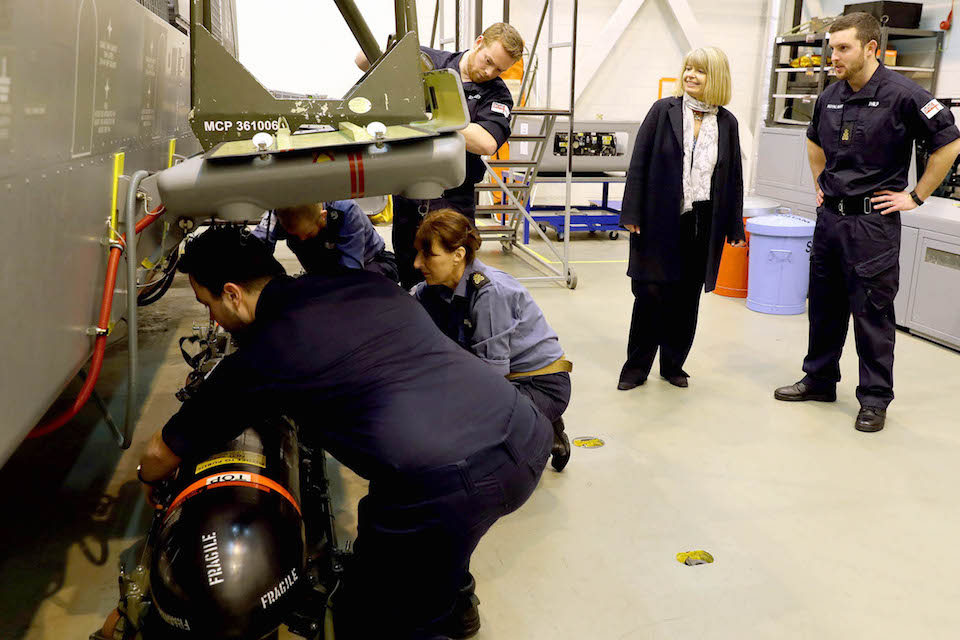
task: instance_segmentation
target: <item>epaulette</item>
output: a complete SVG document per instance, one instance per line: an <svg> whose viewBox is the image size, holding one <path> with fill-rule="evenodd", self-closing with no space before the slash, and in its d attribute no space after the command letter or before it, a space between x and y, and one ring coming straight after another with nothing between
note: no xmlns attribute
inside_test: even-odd
<svg viewBox="0 0 960 640"><path fill-rule="evenodd" d="M477 271L472 274L470 279L475 289L479 289L485 286L490 283L490 279L481 272Z"/></svg>

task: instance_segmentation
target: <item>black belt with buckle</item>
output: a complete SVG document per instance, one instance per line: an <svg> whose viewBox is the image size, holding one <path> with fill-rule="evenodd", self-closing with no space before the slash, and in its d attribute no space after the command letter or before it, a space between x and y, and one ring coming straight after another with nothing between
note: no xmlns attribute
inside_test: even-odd
<svg viewBox="0 0 960 640"><path fill-rule="evenodd" d="M844 216L851 215L866 215L872 213L874 209L870 194L865 196L841 198L829 197L824 197L824 204L837 213Z"/></svg>

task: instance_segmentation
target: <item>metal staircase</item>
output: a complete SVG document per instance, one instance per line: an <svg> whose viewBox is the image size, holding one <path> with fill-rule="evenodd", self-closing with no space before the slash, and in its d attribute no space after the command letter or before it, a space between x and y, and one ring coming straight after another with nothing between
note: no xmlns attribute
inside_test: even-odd
<svg viewBox="0 0 960 640"><path fill-rule="evenodd" d="M564 234L561 251L547 236L526 209L535 190L540 165L549 145L548 138L558 118L566 118L569 124L569 140L573 140L578 5L580 0L571 0L573 16L570 41L554 42L554 0L544 0L536 33L521 83L519 105L512 112L511 130L515 132L518 118L540 118L540 128L536 134L512 134L508 141L534 143L530 160L507 160L483 158L489 182L477 183L477 192L501 193L502 204L480 205L476 208L478 229L483 239L498 239L504 252L510 253L516 250L546 275L519 277L519 281L560 281L573 290L577 285L577 277L569 262L569 233ZM551 108L549 87L553 76L553 52L561 48L571 48L570 98L568 108ZM545 22L547 26L547 92L546 107L526 106L536 66L537 50ZM558 261L552 261L522 243L524 221L528 222ZM440 45L456 43L463 31L460 27L461 1L457 0L457 39L443 38L443 0L438 0L435 14L434 37L440 24ZM569 219L571 211L572 167L572 149L568 144L564 212L565 228L569 229ZM509 169L509 180L503 180L495 169ZM480 31L482 14L478 8L476 29ZM505 20L509 13L509 0L504 1ZM492 223L487 223L484 216L490 216Z"/></svg>

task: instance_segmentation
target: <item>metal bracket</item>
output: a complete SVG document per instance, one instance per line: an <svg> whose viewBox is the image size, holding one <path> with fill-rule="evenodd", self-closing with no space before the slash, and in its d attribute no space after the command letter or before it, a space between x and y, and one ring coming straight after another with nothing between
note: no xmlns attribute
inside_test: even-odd
<svg viewBox="0 0 960 640"><path fill-rule="evenodd" d="M405 24L408 30L398 34L399 42L377 60L371 61L371 67L361 80L341 99L327 100L310 99L292 100L277 99L237 60L225 49L202 23L203 2L196 0L191 3L191 85L192 107L190 118L194 133L206 152L223 142L246 140L261 132L277 132L280 117L287 118L292 133L305 124L324 124L336 127L346 119L361 126L377 120L391 126L426 120L426 104L423 81L420 72L420 53L415 24Z"/></svg>

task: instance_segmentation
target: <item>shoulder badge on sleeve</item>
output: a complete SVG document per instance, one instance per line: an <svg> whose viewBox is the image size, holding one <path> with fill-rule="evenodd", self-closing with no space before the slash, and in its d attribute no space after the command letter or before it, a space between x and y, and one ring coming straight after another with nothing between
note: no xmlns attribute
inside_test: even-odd
<svg viewBox="0 0 960 640"><path fill-rule="evenodd" d="M510 115L510 108L505 104L498 102L493 102L491 105L491 110L495 113L499 114L508 119Z"/></svg>
<svg viewBox="0 0 960 640"><path fill-rule="evenodd" d="M938 113L944 109L943 105L936 99L932 99L921 108L921 112L928 118L926 119L931 119Z"/></svg>
<svg viewBox="0 0 960 640"><path fill-rule="evenodd" d="M471 279L474 287L478 289L488 284L491 281L482 273L478 271L472 274Z"/></svg>

